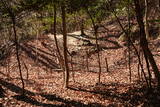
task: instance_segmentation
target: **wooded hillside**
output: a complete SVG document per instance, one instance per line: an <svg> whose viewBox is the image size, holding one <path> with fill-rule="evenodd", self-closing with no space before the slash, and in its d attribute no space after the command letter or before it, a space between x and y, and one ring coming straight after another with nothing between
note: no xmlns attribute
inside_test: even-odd
<svg viewBox="0 0 160 107"><path fill-rule="evenodd" d="M135 106L142 107L160 107L160 22L160 0L0 0L0 83L0 106L5 107L35 107L39 106L46 107L118 107L128 106L131 107Z"/></svg>

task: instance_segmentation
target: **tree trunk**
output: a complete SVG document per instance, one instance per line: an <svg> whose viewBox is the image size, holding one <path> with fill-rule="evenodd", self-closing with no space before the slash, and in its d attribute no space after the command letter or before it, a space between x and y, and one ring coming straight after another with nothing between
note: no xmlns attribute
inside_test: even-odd
<svg viewBox="0 0 160 107"><path fill-rule="evenodd" d="M5 97L4 93L5 95L5 90L3 89L1 85L0 86L0 98L1 98Z"/></svg>
<svg viewBox="0 0 160 107"><path fill-rule="evenodd" d="M144 24L145 28L144 26L145 30L146 38L149 38L149 32L148 27L149 29L148 18L148 0L145 0L145 11L144 20Z"/></svg>
<svg viewBox="0 0 160 107"><path fill-rule="evenodd" d="M66 25L66 13L65 6L63 3L61 7L62 11L62 20L63 34L63 47L64 51L63 49L64 53L64 60L65 68L64 66L65 70L65 78L64 81L65 79L64 87L67 88L68 88L69 80L69 68L68 64L67 51L68 50L67 47L67 38Z"/></svg>
<svg viewBox="0 0 160 107"><path fill-rule="evenodd" d="M16 47L16 54L18 65L20 76L22 83L22 95L24 95L24 83L22 73L20 60L19 55L19 46L17 37L16 26L15 16L14 15L12 16L11 14L13 26L14 35L14 39L16 40L14 40Z"/></svg>
<svg viewBox="0 0 160 107"><path fill-rule="evenodd" d="M133 47L137 55L139 63L141 67L141 70L143 74L147 84L149 87L146 75L143 68L143 64L141 62L140 56L137 49L133 43L130 39L129 35L128 38L130 41L131 46ZM116 14L116 13L111 7L111 10L115 17L118 23L122 30L125 34L127 37L128 33L126 30L125 30L118 17ZM108 5L109 7L109 4Z"/></svg>
<svg viewBox="0 0 160 107"><path fill-rule="evenodd" d="M84 36L85 35L84 30L84 20L82 18L81 23L81 29L80 27L81 31L81 36Z"/></svg>
<svg viewBox="0 0 160 107"><path fill-rule="evenodd" d="M131 82L132 76L131 63L131 48L130 41L131 43L130 36L131 32L130 27L131 29L130 16L130 0L128 0L128 7L127 11L128 15L128 33L127 31L128 35L127 34L128 42L128 55L129 53L128 58L128 67L130 76L129 80L130 78L130 82Z"/></svg>
<svg viewBox="0 0 160 107"><path fill-rule="evenodd" d="M109 72L108 63L107 57L106 59L105 57L106 68L106 72Z"/></svg>
<svg viewBox="0 0 160 107"><path fill-rule="evenodd" d="M5 1L1 0L2 3L4 7L7 11L11 19L12 23L12 27L14 35L14 41L16 48L16 56L18 64L19 71L22 84L22 95L24 95L24 81L22 75L21 65L19 55L19 45L17 36L16 25L15 15L12 11L10 7L8 7L7 3Z"/></svg>
<svg viewBox="0 0 160 107"><path fill-rule="evenodd" d="M74 67L73 62L74 64L73 60L73 56L71 54L71 63L72 75L73 80L75 83L75 76Z"/></svg>
<svg viewBox="0 0 160 107"><path fill-rule="evenodd" d="M87 72L89 72L89 59L88 61L89 57L88 50L86 52L86 60Z"/></svg>
<svg viewBox="0 0 160 107"><path fill-rule="evenodd" d="M152 88L151 79L152 79L151 76L150 67L149 62L147 57L148 56L144 54L144 56L146 63L146 65L148 72L149 77L148 75L149 78L148 80L149 82L149 88L151 89Z"/></svg>
<svg viewBox="0 0 160 107"><path fill-rule="evenodd" d="M27 66L24 61L22 61L24 66L26 70L26 80L30 79L29 78L29 71Z"/></svg>
<svg viewBox="0 0 160 107"><path fill-rule="evenodd" d="M158 68L151 52L149 48L148 47L148 43L146 37L144 26L143 19L143 15L142 14L140 5L139 0L134 0L135 6L136 15L140 30L140 46L141 46L143 51L146 56L147 54L148 59L150 63L156 78L158 81L158 87L160 87L160 71L159 73Z"/></svg>
<svg viewBox="0 0 160 107"><path fill-rule="evenodd" d="M100 55L99 50L100 52L98 41L98 36L97 31L98 33L98 28L99 27L95 28L95 32L96 40L96 45L98 53L97 52L98 57L98 61L99 69L99 76L98 83L102 82L101 81L101 70L102 72L101 68L101 64Z"/></svg>
<svg viewBox="0 0 160 107"><path fill-rule="evenodd" d="M60 66L61 66L64 71L64 61L61 53L59 47L57 38L56 33L57 33L56 29L57 21L56 23L57 19L57 8L55 3L54 6L54 18L53 31L55 42L56 47L57 51L58 54L57 54Z"/></svg>
<svg viewBox="0 0 160 107"><path fill-rule="evenodd" d="M94 29L94 33L96 41L97 54L98 58L99 74L98 75L98 83L100 83L101 79L101 70L102 72L101 68L101 64L100 55L99 50L100 52L98 41L98 25L96 25L94 20L92 16L86 7L86 10L92 22L93 27Z"/></svg>

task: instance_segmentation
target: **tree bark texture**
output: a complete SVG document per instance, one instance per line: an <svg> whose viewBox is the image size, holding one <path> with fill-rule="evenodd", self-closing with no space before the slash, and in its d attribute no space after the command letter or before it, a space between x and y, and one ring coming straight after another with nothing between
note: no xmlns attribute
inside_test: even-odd
<svg viewBox="0 0 160 107"><path fill-rule="evenodd" d="M144 54L148 56L147 57L152 68L156 78L158 81L158 87L160 87L160 73L157 66L153 56L148 46L148 43L146 37L144 26L143 20L143 16L141 11L140 2L139 0L134 0L136 14L137 20L140 30L140 45L142 49Z"/></svg>
<svg viewBox="0 0 160 107"><path fill-rule="evenodd" d="M63 34L63 46L64 56L64 60L65 68L64 66L65 70L65 77L64 81L65 79L64 87L67 88L68 88L69 80L69 68L68 63L67 50L68 50L67 47L67 38L66 23L66 13L65 6L63 3L61 7L62 11L62 20Z"/></svg>

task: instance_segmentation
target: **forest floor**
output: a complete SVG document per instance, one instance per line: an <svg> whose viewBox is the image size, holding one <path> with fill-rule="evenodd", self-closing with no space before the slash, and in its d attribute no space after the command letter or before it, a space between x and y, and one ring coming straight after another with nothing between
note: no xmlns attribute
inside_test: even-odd
<svg viewBox="0 0 160 107"><path fill-rule="evenodd" d="M95 46L95 40L94 36L90 33L86 33L87 35L80 36L80 32L72 33L68 34L68 50L71 55L72 53L72 61L69 55L69 65L71 70L73 65L73 69L70 74L69 88L64 90L63 85L63 73L60 68L59 63L57 59L56 49L54 43L53 35L43 35L36 39L30 40L24 43L20 43L20 55L23 77L25 84L25 96L21 96L22 90L22 86L17 65L16 57L14 49L12 51L10 55L3 63L0 67L0 84L5 92L4 96L0 100L0 106L5 107L34 107L38 106L47 107L121 107L123 106L156 107L160 106L160 96L155 89L152 95L148 93L144 82L139 79L137 67L138 66L138 62L137 58L133 49L132 49L131 53L131 57L132 77L130 82L128 66L128 61L127 46L122 42L118 39L121 32L119 28L112 25L108 26L109 32L99 32L99 42L101 61L102 72L101 75L101 83L97 85L98 77L98 71L97 52ZM150 42L150 47L159 67L160 67L160 40L157 39ZM62 35L57 35L59 41L62 45ZM89 70L87 70L86 64L87 58L88 53ZM106 63L105 58L107 58L109 71L106 71ZM62 47L60 44L60 49L62 52Z"/></svg>

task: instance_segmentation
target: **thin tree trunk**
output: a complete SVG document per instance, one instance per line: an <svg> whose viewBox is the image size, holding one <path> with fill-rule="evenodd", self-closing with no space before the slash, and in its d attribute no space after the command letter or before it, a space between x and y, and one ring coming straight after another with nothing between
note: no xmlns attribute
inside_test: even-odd
<svg viewBox="0 0 160 107"><path fill-rule="evenodd" d="M71 54L70 58L71 56L71 63L72 75L73 80L75 83L75 75L73 63L73 56Z"/></svg>
<svg viewBox="0 0 160 107"><path fill-rule="evenodd" d="M15 16L12 16L13 29L14 33L14 39L16 40L14 40L16 47L16 56L18 64L19 71L22 84L22 95L24 95L24 82L22 74L21 65L20 59L19 56L19 46L17 37L16 26Z"/></svg>
<svg viewBox="0 0 160 107"><path fill-rule="evenodd" d="M140 70L140 66L139 62L137 66L138 76L139 81L141 79Z"/></svg>
<svg viewBox="0 0 160 107"><path fill-rule="evenodd" d="M92 22L93 27L94 29L94 33L96 40L96 46L97 50L98 62L99 70L98 79L98 83L100 83L101 79L101 70L102 72L101 68L101 64L100 55L99 50L100 52L98 41L98 26L96 25L92 16L86 7L86 10Z"/></svg>
<svg viewBox="0 0 160 107"><path fill-rule="evenodd" d="M88 73L89 71L89 63L88 59L89 55L88 56L88 51L86 51L86 63Z"/></svg>
<svg viewBox="0 0 160 107"><path fill-rule="evenodd" d="M137 66L139 66L137 68L138 72L138 76L139 80L141 80L141 76L140 69L140 64L139 61ZM139 45L138 53L139 57L141 52L140 51L140 47Z"/></svg>
<svg viewBox="0 0 160 107"><path fill-rule="evenodd" d="M7 75L9 79L10 77L10 57L7 61Z"/></svg>
<svg viewBox="0 0 160 107"><path fill-rule="evenodd" d="M68 50L67 47L67 38L66 25L66 13L65 6L63 3L61 7L62 11L62 20L63 34L63 47L64 51L63 49L64 53L64 57L65 71L65 77L64 81L65 79L64 87L67 88L68 88L69 80L69 68L68 63L67 50Z"/></svg>
<svg viewBox="0 0 160 107"><path fill-rule="evenodd" d="M81 23L81 28L80 26L81 32L81 36L84 36L85 35L84 30L84 20L82 18Z"/></svg>
<svg viewBox="0 0 160 107"><path fill-rule="evenodd" d="M24 66L26 70L26 80L30 79L29 78L29 71L27 66L24 61L22 61Z"/></svg>
<svg viewBox="0 0 160 107"><path fill-rule="evenodd" d="M149 48L148 47L148 43L146 37L145 31L144 28L143 17L141 12L141 8L139 2L139 0L134 0L135 5L135 9L138 23L140 28L140 44L143 50L144 54L146 54L153 70L156 78L158 82L158 88L160 88L160 73L157 66L152 54Z"/></svg>
<svg viewBox="0 0 160 107"><path fill-rule="evenodd" d="M36 40L35 53L36 58L35 61L35 67L38 63L38 57L39 59L38 50L38 38L40 34L40 33L39 29L40 25L38 20L38 25L36 25L36 29L37 27L36 32ZM39 79L40 75L40 71L37 71L37 76Z"/></svg>
<svg viewBox="0 0 160 107"><path fill-rule="evenodd" d="M145 30L146 38L149 38L149 32L148 27L149 29L148 18L148 0L145 0L145 9L144 22L144 28Z"/></svg>
<svg viewBox="0 0 160 107"><path fill-rule="evenodd" d="M57 8L55 3L54 5L54 20L53 29L54 27L53 31L55 42L56 47L57 51L57 55L60 66L63 70L63 78L64 80L63 81L65 82L65 75L64 70L65 72L64 63L63 56L62 55L59 48L57 37L56 33L57 33L56 27L57 29L56 24L57 26Z"/></svg>
<svg viewBox="0 0 160 107"><path fill-rule="evenodd" d="M54 5L54 20L53 29L54 27L53 31L55 42L56 47L57 51L58 55L57 53L58 57L58 58L60 65L64 71L64 63L62 55L60 51L57 38L56 33L57 33L56 29L57 21L57 8L55 3Z"/></svg>
<svg viewBox="0 0 160 107"><path fill-rule="evenodd" d="M149 81L149 88L151 89L152 88L151 79L151 75L150 68L148 60L147 55L144 54L145 59L146 63L147 71L148 69Z"/></svg>
<svg viewBox="0 0 160 107"><path fill-rule="evenodd" d="M130 42L135 51L138 58L139 63L141 67L141 71L143 74L146 81L148 87L148 83L146 75L144 71L143 64L142 65L141 60L136 47L134 45L132 41L130 40ZM122 30L125 34L126 35L128 35L128 33L126 31L121 23L114 10L112 10L112 11L114 15L117 20L117 21L120 26ZM131 38L128 36L128 40L129 39ZM109 4L108 5L109 7Z"/></svg>
<svg viewBox="0 0 160 107"><path fill-rule="evenodd" d="M142 65L144 65L144 61L143 52L144 51L140 52L140 56ZM143 77L142 76L142 81L143 81ZM142 71L141 74L142 75ZM141 47L141 46L140 45L140 47Z"/></svg>
<svg viewBox="0 0 160 107"><path fill-rule="evenodd" d="M109 72L108 63L107 57L106 59L105 57L106 67L106 72Z"/></svg>
<svg viewBox="0 0 160 107"><path fill-rule="evenodd" d="M131 83L132 76L131 63L131 51L130 47L131 49L130 44L130 40L128 38L128 55L129 53L128 58L128 65L129 75L129 79Z"/></svg>
<svg viewBox="0 0 160 107"><path fill-rule="evenodd" d="M2 0L1 1L8 12L8 14L9 14L13 25L12 26L14 34L14 40L16 47L16 56L18 64L19 71L22 84L22 95L26 94L24 92L24 81L22 75L21 65L19 55L19 46L17 37L16 24L15 16L11 9L10 9L6 3L7 2L5 2Z"/></svg>
<svg viewBox="0 0 160 107"><path fill-rule="evenodd" d="M35 56L36 54L36 60L35 62L37 65L38 61L38 38L40 33L39 32L39 26L40 26L38 21L37 33L36 36L36 51Z"/></svg>
<svg viewBox="0 0 160 107"><path fill-rule="evenodd" d="M129 80L130 78L130 83L132 78L131 79L132 75L131 66L131 57L130 59L131 55L131 51L130 42L131 42L130 37L131 32L130 29L131 28L130 21L130 1L128 0L128 10L127 8L128 16L128 36L127 34L128 38L127 36L128 40L128 55L129 53L128 58L128 65L129 69L128 67L130 76Z"/></svg>
<svg viewBox="0 0 160 107"><path fill-rule="evenodd" d="M97 49L98 53L97 51L98 59L99 71L99 78L98 83L102 82L101 81L101 70L102 72L101 68L101 64L100 55L99 50L100 52L98 41L98 39L97 34L98 36L97 32L98 28L95 28L95 32L96 40L96 45Z"/></svg>
<svg viewBox="0 0 160 107"><path fill-rule="evenodd" d="M82 65L84 69L85 69L84 65L85 67L85 56L81 56L83 57L83 60Z"/></svg>
<svg viewBox="0 0 160 107"><path fill-rule="evenodd" d="M2 85L0 85L0 98L6 97L5 96L5 91L2 87Z"/></svg>

